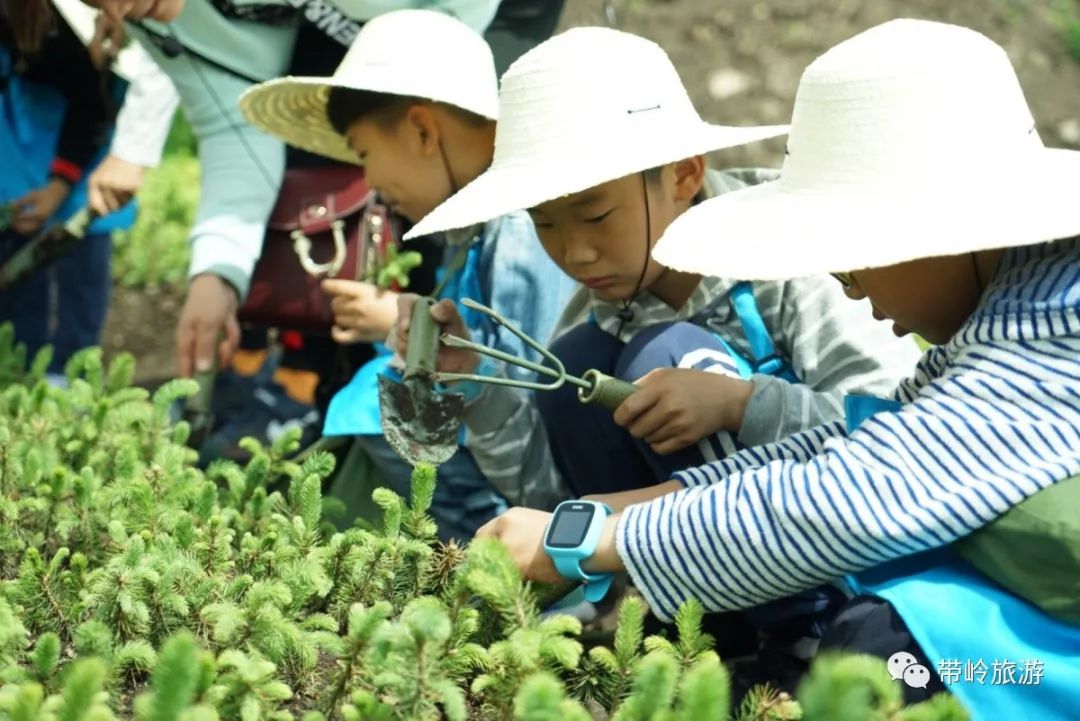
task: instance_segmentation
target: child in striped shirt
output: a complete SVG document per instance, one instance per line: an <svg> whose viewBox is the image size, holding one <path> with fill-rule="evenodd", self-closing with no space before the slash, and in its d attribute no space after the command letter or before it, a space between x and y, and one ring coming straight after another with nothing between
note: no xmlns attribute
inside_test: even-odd
<svg viewBox="0 0 1080 721"><path fill-rule="evenodd" d="M1004 658L1034 648L1048 660L1042 682L1017 691L975 684L953 688L976 718L1059 718L1080 701L1080 627L1049 623L1040 610L980 580L976 573L939 549L981 527L1041 490L1080 473L1080 212L1074 197L1080 178L1080 152L1045 149L1004 50L972 30L923 21L899 20L874 28L830 50L806 69L799 87L781 180L714 199L684 213L658 245L654 256L671 267L708 273L723 268L752 278L780 278L832 271L854 299L870 298L878 317L892 319L897 333L916 332L935 344L886 405L867 418L849 417L681 474L654 488L604 498L615 509L585 570L595 573L627 569L657 615L670 619L681 602L695 597L713 611L745 608L843 578L853 591L885 598L924 658ZM477 534L501 538L529 579L548 581L560 578L541 544L550 516L532 509L511 509ZM916 612L918 595L937 592L947 599L967 599ZM896 635L896 623L861 620L859 624ZM1018 174L1028 179L1022 188L1001 186L1000 177ZM868 649L885 657L908 648L887 643ZM946 177L925 172L944 163L958 170ZM719 245L710 235L722 227L729 242ZM908 561L903 570L887 562Z"/></svg>

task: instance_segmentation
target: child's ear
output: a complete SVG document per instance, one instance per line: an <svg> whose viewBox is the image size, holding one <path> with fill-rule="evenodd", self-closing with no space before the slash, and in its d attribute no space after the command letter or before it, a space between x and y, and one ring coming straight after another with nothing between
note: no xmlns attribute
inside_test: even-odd
<svg viewBox="0 0 1080 721"><path fill-rule="evenodd" d="M704 156L698 155L674 163L675 185L675 201L691 201L699 193L704 181L706 169L706 161Z"/></svg>
<svg viewBox="0 0 1080 721"><path fill-rule="evenodd" d="M416 148L422 155L430 155L438 152L439 140L439 127L431 107L427 105L418 103L410 106L406 112L403 121Z"/></svg>

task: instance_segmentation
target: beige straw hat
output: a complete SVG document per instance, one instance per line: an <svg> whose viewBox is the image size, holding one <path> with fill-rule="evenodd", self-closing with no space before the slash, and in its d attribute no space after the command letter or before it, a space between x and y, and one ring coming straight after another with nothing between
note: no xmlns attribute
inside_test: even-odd
<svg viewBox="0 0 1080 721"><path fill-rule="evenodd" d="M349 163L361 164L344 137L335 131L326 116L326 108L331 88L338 87L387 94L418 97L455 106L493 120L497 118L498 107L497 80L491 50L482 37L462 22L443 13L426 10L401 10L382 14L365 24L332 77L287 77L262 83L248 90L239 100L240 109L252 124L296 147Z"/></svg>
<svg viewBox="0 0 1080 721"><path fill-rule="evenodd" d="M778 181L718 196L688 210L670 225L652 253L657 262L678 270L749 279L780 279L887 266L915 259L1044 242L1080 233L1080 152L1045 148L1005 50L980 34L967 28L920 20L895 20L865 31L826 52L805 70L798 88L783 170Z"/></svg>
<svg viewBox="0 0 1080 721"><path fill-rule="evenodd" d="M668 56L658 45L644 38L605 28L575 28L551 38L519 58L503 76L493 162L489 169L425 217L406 235L406 239L478 223L674 161L783 134L787 127L730 127L707 124L700 118Z"/></svg>

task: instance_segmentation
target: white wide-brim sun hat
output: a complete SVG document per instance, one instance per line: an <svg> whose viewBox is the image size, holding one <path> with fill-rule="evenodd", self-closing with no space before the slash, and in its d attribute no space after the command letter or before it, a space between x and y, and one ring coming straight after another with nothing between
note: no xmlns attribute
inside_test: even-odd
<svg viewBox="0 0 1080 721"><path fill-rule="evenodd" d="M896 20L874 27L832 48L806 68L798 88L784 165L779 180L715 197L687 210L668 227L652 253L657 262L677 270L748 279L775 280L888 266L912 260L1051 241L1080 234L1080 152L1045 148L1006 52L983 35L966 28L922 20Z"/></svg>
<svg viewBox="0 0 1080 721"><path fill-rule="evenodd" d="M334 129L327 117L326 110L331 88L341 88L419 98L448 104L492 120L498 118L498 81L490 48L482 36L457 19L437 11L408 9L381 14L364 25L332 77L285 77L256 85L241 96L239 105L246 118L255 126L295 147L348 163L362 164L343 136Z"/></svg>
<svg viewBox="0 0 1080 721"><path fill-rule="evenodd" d="M668 56L658 45L641 37L605 28L586 27L569 30L542 43L519 58L502 77L493 161L490 168L430 213L406 234L406 239L467 226L597 186L613 180L679 160L784 134L787 126L731 127L708 124L700 118Z"/></svg>

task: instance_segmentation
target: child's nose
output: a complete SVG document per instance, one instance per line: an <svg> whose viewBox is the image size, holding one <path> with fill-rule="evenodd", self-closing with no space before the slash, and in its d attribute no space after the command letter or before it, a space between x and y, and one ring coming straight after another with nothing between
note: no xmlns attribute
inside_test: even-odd
<svg viewBox="0 0 1080 721"><path fill-rule="evenodd" d="M599 251L589 243L569 237L565 240L564 247L564 257L565 263L569 266L583 266L596 262L599 258Z"/></svg>

